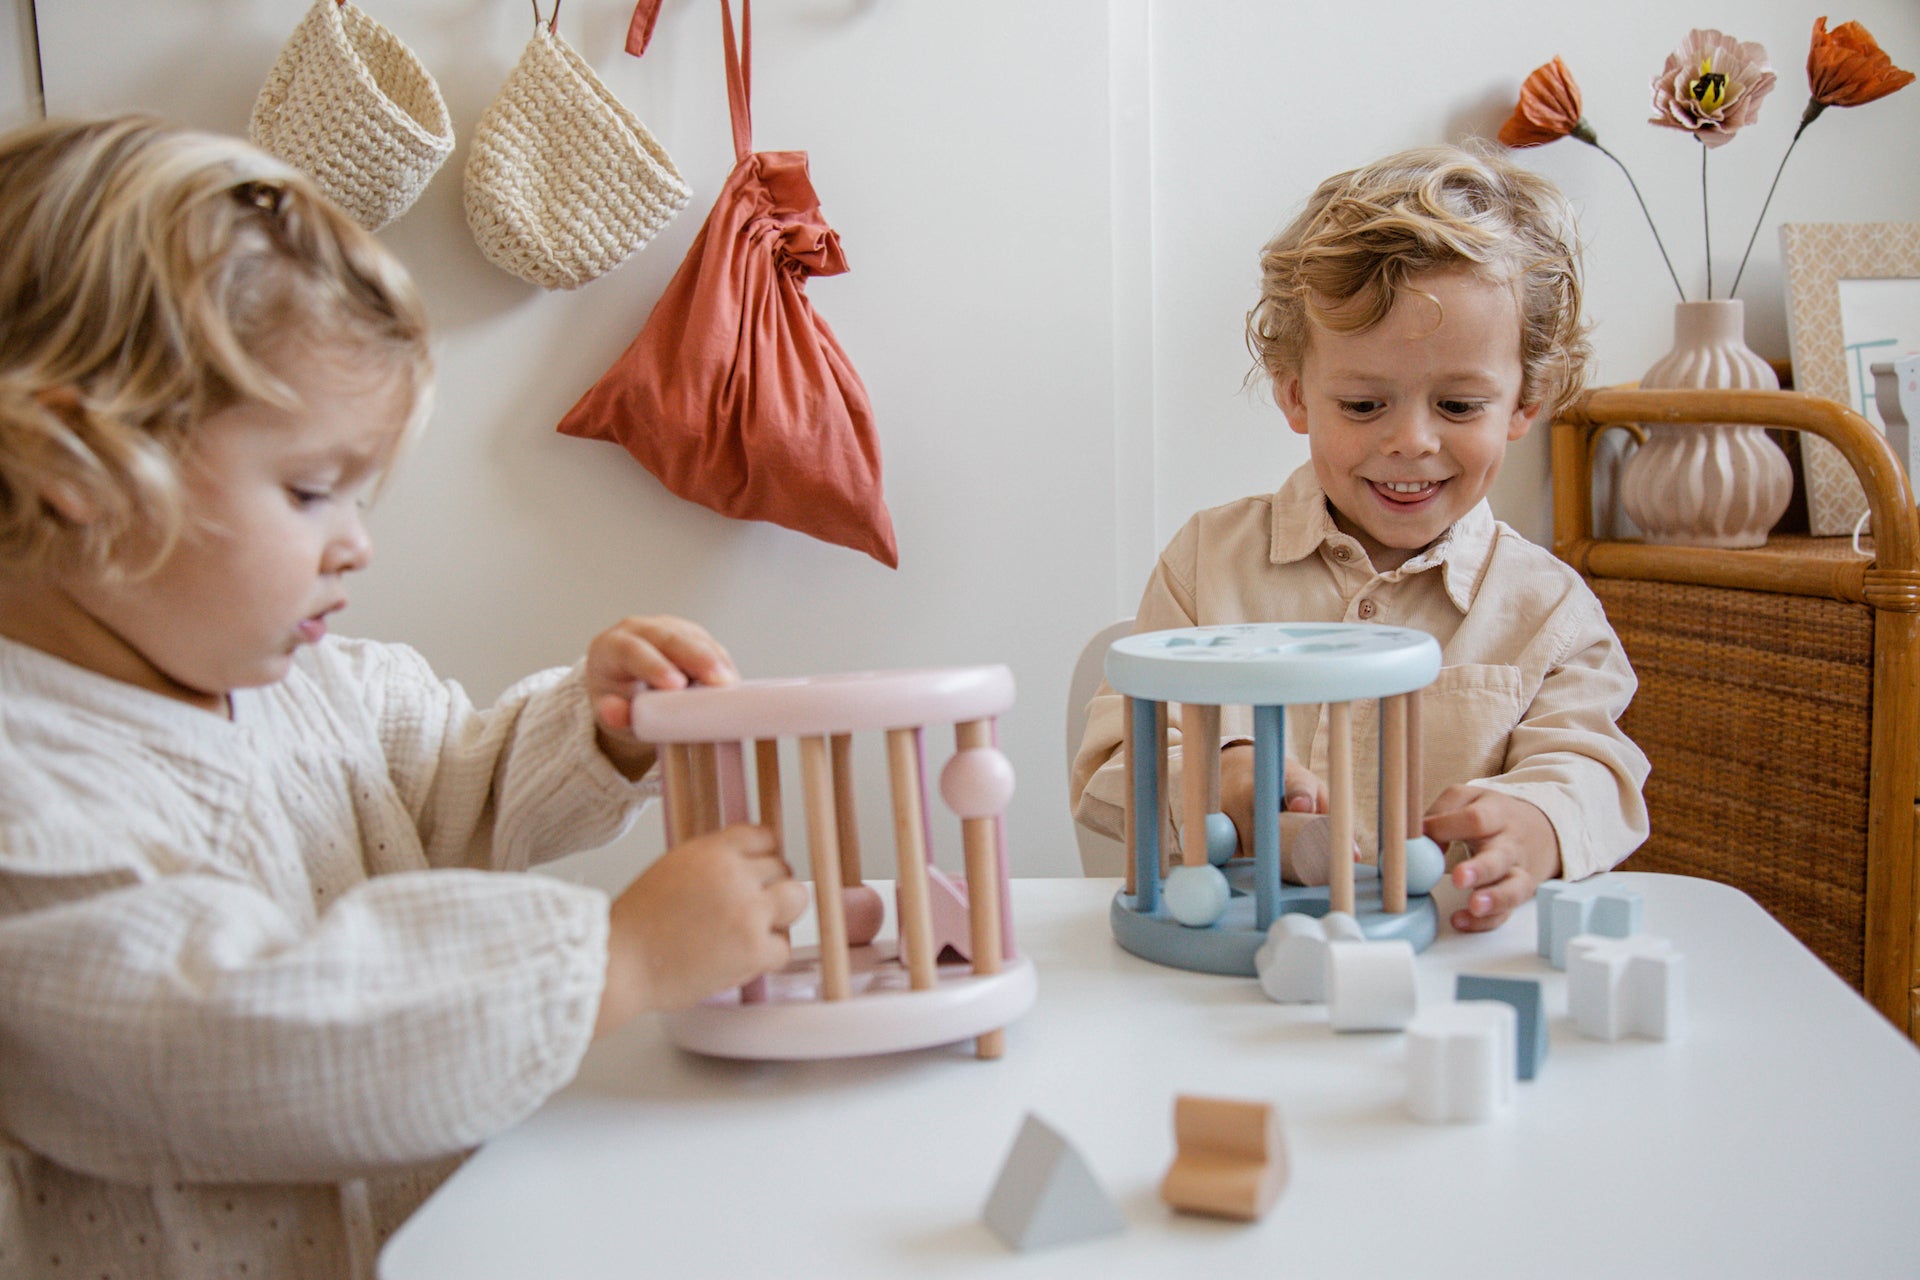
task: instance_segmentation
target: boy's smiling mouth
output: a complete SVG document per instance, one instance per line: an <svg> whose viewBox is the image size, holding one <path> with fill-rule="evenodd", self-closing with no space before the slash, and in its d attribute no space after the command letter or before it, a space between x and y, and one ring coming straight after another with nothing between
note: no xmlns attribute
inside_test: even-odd
<svg viewBox="0 0 1920 1280"><path fill-rule="evenodd" d="M1444 481L1369 481L1370 487L1386 502L1399 504L1416 504L1437 493Z"/></svg>

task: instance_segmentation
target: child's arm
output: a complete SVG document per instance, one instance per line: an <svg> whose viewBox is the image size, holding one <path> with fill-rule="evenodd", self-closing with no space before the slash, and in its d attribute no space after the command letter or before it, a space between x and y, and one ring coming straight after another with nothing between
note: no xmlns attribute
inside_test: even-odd
<svg viewBox="0 0 1920 1280"><path fill-rule="evenodd" d="M1590 597L1567 613L1559 630L1565 642L1509 736L1503 772L1450 787L1434 800L1425 816L1425 833L1443 846L1457 840L1466 843L1470 855L1451 870L1454 886L1470 891L1465 908L1453 916L1454 928L1477 932L1497 927L1548 878L1580 879L1612 868L1647 837L1648 821L1642 789L1650 769L1646 757L1618 726L1638 682L1599 604Z"/></svg>
<svg viewBox="0 0 1920 1280"><path fill-rule="evenodd" d="M805 911L810 897L778 855L774 838L767 828L738 824L669 849L611 904L607 975L594 1030L598 1037L640 1012L679 1009L786 964L790 950L784 931Z"/></svg>
<svg viewBox="0 0 1920 1280"><path fill-rule="evenodd" d="M1131 788L1121 761L1126 699L1103 681L1090 703L1082 743L1070 768L1069 797L1075 820L1090 829L1120 839L1126 793ZM1196 626L1198 610L1192 586L1198 534L1196 518L1178 531L1160 557L1146 585L1134 619L1134 633ZM1177 795L1177 772L1181 735L1177 714L1169 727L1169 741L1175 760L1176 777L1165 780L1169 795Z"/></svg>
<svg viewBox="0 0 1920 1280"><path fill-rule="evenodd" d="M404 646L346 640L309 651L308 674L326 686L332 703L365 707L392 780L432 866L510 870L609 842L624 830L646 798L631 782L652 764L653 749L633 739L626 725L628 698L642 686L677 687L695 679L719 684L737 678L725 650L695 624L674 618L629 618L595 637L581 663L531 675L505 692L490 708L476 708L458 684L438 677L420 655Z"/></svg>

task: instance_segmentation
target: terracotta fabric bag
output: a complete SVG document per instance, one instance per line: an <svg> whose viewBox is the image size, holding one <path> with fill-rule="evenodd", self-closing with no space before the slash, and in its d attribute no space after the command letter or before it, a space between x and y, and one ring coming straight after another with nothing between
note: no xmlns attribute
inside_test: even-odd
<svg viewBox="0 0 1920 1280"><path fill-rule="evenodd" d="M847 270L836 233L824 221L802 151L753 152L750 121L751 0L742 0L742 34L737 47L729 0L721 0L736 164L690 250L633 342L559 423L562 434L620 443L675 494L732 517L763 520L867 553L889 567L898 567L896 540L881 488L881 462L871 406L862 383L828 326L813 310L805 290L807 278ZM643 0L633 24L642 45L660 0Z"/></svg>

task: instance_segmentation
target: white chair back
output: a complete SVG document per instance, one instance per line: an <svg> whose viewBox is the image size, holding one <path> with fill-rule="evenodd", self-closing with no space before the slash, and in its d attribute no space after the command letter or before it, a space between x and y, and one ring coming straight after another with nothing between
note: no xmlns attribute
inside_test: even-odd
<svg viewBox="0 0 1920 1280"><path fill-rule="evenodd" d="M1084 736L1088 704L1102 683L1105 656L1112 641L1133 632L1134 620L1129 616L1104 626L1090 638L1076 662L1068 690L1065 720L1065 762L1069 773ZM1075 822L1074 827L1084 874L1090 876L1121 876L1124 872L1124 850L1120 842Z"/></svg>

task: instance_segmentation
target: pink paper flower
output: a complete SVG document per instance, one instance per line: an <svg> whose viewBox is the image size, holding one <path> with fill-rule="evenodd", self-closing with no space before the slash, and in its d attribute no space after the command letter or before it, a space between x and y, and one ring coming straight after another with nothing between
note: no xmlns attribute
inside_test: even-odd
<svg viewBox="0 0 1920 1280"><path fill-rule="evenodd" d="M1761 103L1774 86L1775 76L1763 46L1754 42L1741 42L1715 29L1693 29L1666 61L1662 72L1652 80L1654 114L1649 123L1690 132L1708 149L1726 144L1742 126L1757 120Z"/></svg>

